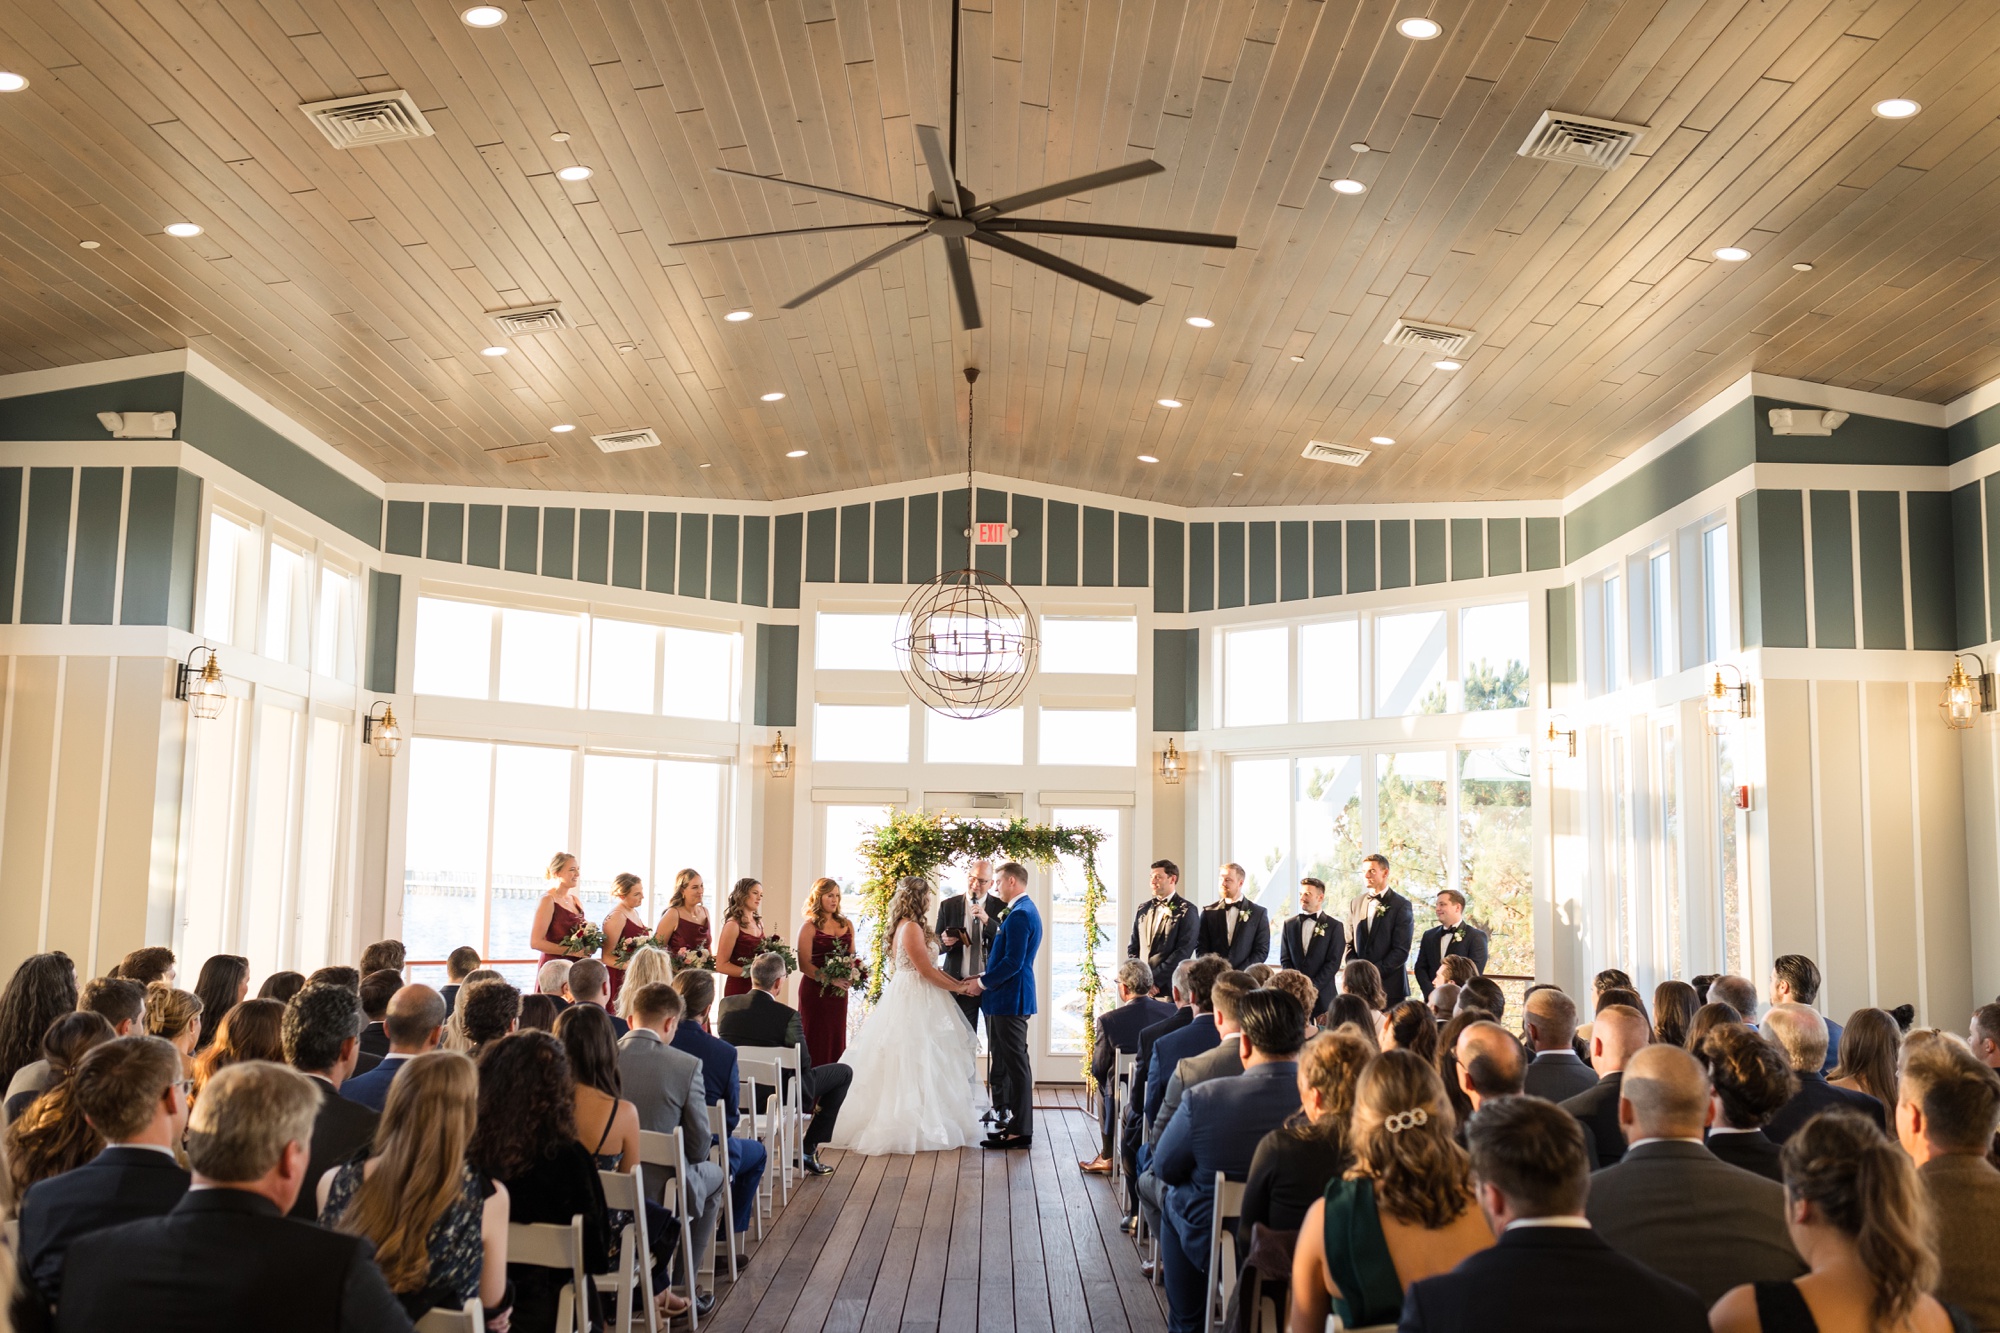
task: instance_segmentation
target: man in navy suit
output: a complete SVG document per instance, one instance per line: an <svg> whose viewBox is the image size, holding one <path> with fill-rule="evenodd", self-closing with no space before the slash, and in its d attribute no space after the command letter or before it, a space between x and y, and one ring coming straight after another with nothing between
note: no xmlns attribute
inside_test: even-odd
<svg viewBox="0 0 2000 1333"><path fill-rule="evenodd" d="M87 1053L72 1077L72 1094L87 1123L107 1140L105 1149L84 1165L32 1185L25 1197L20 1217L20 1269L32 1280L45 1308L60 1294L65 1253L74 1238L112 1226L169 1213L187 1191L191 1176L175 1160L174 1147L182 1141L189 1109L178 1050L161 1038L139 1035L112 1039Z"/></svg>
<svg viewBox="0 0 2000 1333"><path fill-rule="evenodd" d="M1468 1135L1476 1197L1498 1243L1469 1257L1448 1273L1414 1282L1407 1288L1398 1328L1404 1333L1592 1333L1611 1328L1626 1333L1705 1333L1709 1326L1705 1307L1692 1291L1612 1249L1592 1228L1583 1211L1589 1186L1589 1165L1581 1123L1559 1107L1537 1097L1513 1096L1488 1100L1470 1119Z"/></svg>
<svg viewBox="0 0 2000 1333"><path fill-rule="evenodd" d="M1218 899L1201 910L1196 945L1198 954L1217 954L1227 959L1232 969L1241 970L1253 964L1266 962L1269 955L1269 915L1264 907L1245 898L1242 891L1246 876L1245 868L1233 862L1222 865Z"/></svg>
<svg viewBox="0 0 2000 1333"><path fill-rule="evenodd" d="M1300 899L1301 911L1282 926L1280 948L1280 967L1298 971L1312 979L1318 995L1314 1017L1324 1012L1338 993L1338 976L1344 961L1346 947L1344 928L1340 921L1323 911L1327 889L1323 881L1311 877L1301 879Z"/></svg>
<svg viewBox="0 0 2000 1333"><path fill-rule="evenodd" d="M1145 961L1152 971L1155 993L1168 991L1176 967L1197 953L1198 915L1189 901L1178 893L1179 868L1171 860L1159 860L1151 866L1152 898L1138 908L1134 921L1127 956Z"/></svg>
<svg viewBox="0 0 2000 1333"><path fill-rule="evenodd" d="M1483 976L1488 961L1488 934L1464 920L1467 903L1465 895L1455 888L1444 888L1435 896L1434 905L1440 924L1426 931L1421 938L1414 973L1418 997L1427 998L1433 988L1433 982L1444 957L1461 956L1469 958Z"/></svg>
<svg viewBox="0 0 2000 1333"><path fill-rule="evenodd" d="M1372 852L1364 861L1365 895L1357 902L1353 937L1348 950L1350 958L1367 960L1377 967L1390 1006L1407 997L1406 971L1414 930L1414 910L1408 899L1388 888L1390 869L1386 856Z"/></svg>
<svg viewBox="0 0 2000 1333"><path fill-rule="evenodd" d="M683 999L683 1019L676 1025L670 1046L695 1056L703 1065L705 1102L724 1107L723 1121L728 1139L733 1215L738 1232L747 1230L758 1188L768 1164L768 1151L762 1142L733 1135L740 1119L739 1057L735 1047L708 1032L709 1016L715 1000L714 973L699 969L680 969L672 983Z"/></svg>
<svg viewBox="0 0 2000 1333"><path fill-rule="evenodd" d="M1033 1071L1028 1046L1029 1021L1038 1011L1034 967L1044 928L1027 890L1028 871L1020 863L1009 861L998 867L995 889L1006 905L985 968L975 983L987 1027L994 1108L999 1124L981 1146L996 1149L1026 1148L1032 1144Z"/></svg>
<svg viewBox="0 0 2000 1333"><path fill-rule="evenodd" d="M1798 1086L1795 1092L1763 1128L1766 1136L1781 1145L1817 1113L1831 1109L1847 1109L1865 1116L1886 1132L1888 1128L1881 1103L1869 1095L1833 1086L1821 1071L1826 1056L1827 1026L1821 1015L1803 1003L1783 1003L1772 1008L1764 1018L1765 1035L1783 1049L1790 1060Z"/></svg>
<svg viewBox="0 0 2000 1333"><path fill-rule="evenodd" d="M1117 1055L1135 1052L1142 1031L1173 1016L1176 1010L1171 1003L1151 997L1151 970L1137 959L1126 959L1118 968L1117 983L1120 1005L1097 1018L1091 1070L1100 1090L1102 1144L1100 1154L1093 1160L1079 1164L1087 1174L1109 1174L1113 1137L1113 1117L1122 1113L1113 1077Z"/></svg>
<svg viewBox="0 0 2000 1333"><path fill-rule="evenodd" d="M346 1080L339 1089L340 1095L380 1113L384 1109L391 1085L401 1069L408 1061L436 1047L442 1038L446 1016L443 996L426 985L413 984L400 988L388 1002L383 1025L390 1044L380 1063L366 1074Z"/></svg>
<svg viewBox="0 0 2000 1333"><path fill-rule="evenodd" d="M1138 1156L1144 1137L1144 1091L1148 1083L1153 1049L1158 1040L1189 1025L1195 1017L1187 980L1194 961L1190 959L1177 964L1173 974L1171 994L1175 1009L1168 1018L1141 1031L1137 1044L1130 1090L1122 1111L1126 1127L1121 1147L1124 1168L1125 1212L1120 1228L1128 1233L1135 1231L1139 1210L1137 1183L1139 1173Z"/></svg>
<svg viewBox="0 0 2000 1333"><path fill-rule="evenodd" d="M1215 1049L1222 1040L1213 1011L1213 990L1216 980L1229 970L1225 960L1215 955L1202 955L1189 963L1185 993L1191 1002L1193 1018L1178 1030L1158 1037L1153 1045L1148 1066L1141 1132L1143 1139L1136 1162L1137 1196L1149 1229L1158 1232L1164 1187L1152 1167L1152 1154L1167 1123L1158 1117L1170 1079L1180 1061Z"/></svg>
<svg viewBox="0 0 2000 1333"><path fill-rule="evenodd" d="M1195 1333L1205 1325L1203 1306L1217 1171L1234 1181L1246 1180L1258 1142L1299 1109L1296 1057L1307 1035L1305 1010L1293 996L1270 987L1248 992L1241 1001L1239 1042L1244 1071L1240 1076L1210 1080L1189 1089L1156 1146L1154 1167L1164 1188L1161 1258L1168 1299L1170 1333Z"/></svg>

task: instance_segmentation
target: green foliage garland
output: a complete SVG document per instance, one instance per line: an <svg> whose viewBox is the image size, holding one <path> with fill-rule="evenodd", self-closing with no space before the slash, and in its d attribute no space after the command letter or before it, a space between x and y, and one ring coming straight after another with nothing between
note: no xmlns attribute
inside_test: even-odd
<svg viewBox="0 0 2000 1333"><path fill-rule="evenodd" d="M1080 859L1084 868L1083 953L1080 971L1084 1013L1082 1066L1085 1084L1096 1086L1091 1070L1095 1033L1096 1004L1101 987L1094 954L1103 937L1097 919L1105 894L1094 855L1105 835L1096 828L1030 824L1017 818L1003 824L946 817L922 812L892 811L887 821L863 839L858 850L869 870L862 894L877 925L885 920L899 879L912 876L929 877L938 867L982 858L1019 861L1047 867L1066 855ZM885 974L886 934L878 927L872 947L869 992L870 1003L879 998Z"/></svg>

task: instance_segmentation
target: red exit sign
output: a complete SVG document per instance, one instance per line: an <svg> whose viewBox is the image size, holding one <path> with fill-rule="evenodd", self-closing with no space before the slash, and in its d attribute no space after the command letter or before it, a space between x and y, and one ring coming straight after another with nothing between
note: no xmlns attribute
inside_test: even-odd
<svg viewBox="0 0 2000 1333"><path fill-rule="evenodd" d="M976 525L976 543L982 546L1003 545L1007 542L1009 534L1007 524L1003 522L981 522Z"/></svg>

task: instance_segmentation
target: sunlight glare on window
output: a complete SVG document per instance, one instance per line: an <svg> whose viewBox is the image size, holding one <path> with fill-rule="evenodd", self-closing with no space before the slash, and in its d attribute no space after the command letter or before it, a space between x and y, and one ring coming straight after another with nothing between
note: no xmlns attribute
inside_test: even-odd
<svg viewBox="0 0 2000 1333"><path fill-rule="evenodd" d="M1529 606L1524 601L1466 608L1461 612L1460 633L1461 685L1464 711L1478 711L1525 708L1530 705L1529 674L1530 640Z"/></svg>
<svg viewBox="0 0 2000 1333"><path fill-rule="evenodd" d="M591 618L590 707L594 709L646 714L655 712L655 676L660 627L642 623L596 617Z"/></svg>
<svg viewBox="0 0 2000 1333"><path fill-rule="evenodd" d="M1129 617L1082 617L1046 616L1041 619L1040 670L1047 673L1109 674L1137 674L1137 621Z"/></svg>
<svg viewBox="0 0 2000 1333"><path fill-rule="evenodd" d="M895 613L877 614L821 612L814 618L815 664L821 670L848 670L897 671L901 666L901 656L893 646L902 633L902 618Z"/></svg>
<svg viewBox="0 0 2000 1333"><path fill-rule="evenodd" d="M320 675L351 682L354 675L355 643L356 578L346 572L323 565L320 572L320 587L315 650L315 671Z"/></svg>
<svg viewBox="0 0 2000 1333"><path fill-rule="evenodd" d="M503 701L572 708L576 705L577 661L580 632L578 616L509 607L502 610L499 682L499 698Z"/></svg>
<svg viewBox="0 0 2000 1333"><path fill-rule="evenodd" d="M663 628L664 668L663 711L670 716L727 721L732 717L735 688L735 635L673 627Z"/></svg>
<svg viewBox="0 0 2000 1333"><path fill-rule="evenodd" d="M220 643L234 643L239 583L243 564L252 535L249 528L219 511L212 511L209 524L208 565L205 589L203 636Z"/></svg>
<svg viewBox="0 0 2000 1333"><path fill-rule="evenodd" d="M1134 709L1102 709L1042 708L1039 715L1038 736L1039 763L1046 765L1072 765L1129 767L1137 761L1137 723Z"/></svg>
<svg viewBox="0 0 2000 1333"><path fill-rule="evenodd" d="M274 540L269 549L265 629L263 656L279 661L292 662L297 620L304 612L304 589L305 559L304 554Z"/></svg>
<svg viewBox="0 0 2000 1333"><path fill-rule="evenodd" d="M1382 717L1445 713L1448 707L1445 690L1446 612L1439 611L1379 616L1375 622L1377 674L1376 679L1376 715Z"/></svg>
<svg viewBox="0 0 2000 1333"><path fill-rule="evenodd" d="M909 709L907 705L842 705L821 703L815 705L812 753L815 761L905 763L909 760Z"/></svg>
<svg viewBox="0 0 2000 1333"><path fill-rule="evenodd" d="M421 597L417 604L414 687L416 693L480 699L490 698L493 608L480 604Z"/></svg>
<svg viewBox="0 0 2000 1333"><path fill-rule="evenodd" d="M925 709L926 761L932 763L1017 765L1023 762L1024 738L1024 710L1016 707L975 719L958 719Z"/></svg>
<svg viewBox="0 0 2000 1333"><path fill-rule="evenodd" d="M1360 718L1360 624L1357 618L1303 624L1300 631L1301 721L1350 720Z"/></svg>
<svg viewBox="0 0 2000 1333"><path fill-rule="evenodd" d="M1263 628L1226 631L1223 636L1224 726L1247 726L1277 724L1288 721L1289 682L1288 631L1283 625Z"/></svg>

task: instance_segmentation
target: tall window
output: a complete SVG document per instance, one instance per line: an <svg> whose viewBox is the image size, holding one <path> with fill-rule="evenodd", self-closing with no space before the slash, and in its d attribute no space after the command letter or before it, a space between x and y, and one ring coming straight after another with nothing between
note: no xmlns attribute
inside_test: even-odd
<svg viewBox="0 0 2000 1333"><path fill-rule="evenodd" d="M1357 720L1361 715L1360 621L1357 617L1306 624L1300 627L1301 721Z"/></svg>
<svg viewBox="0 0 2000 1333"><path fill-rule="evenodd" d="M501 701L571 708L577 705L578 654L581 623L579 616L510 607L501 609L498 697Z"/></svg>
<svg viewBox="0 0 2000 1333"><path fill-rule="evenodd" d="M1096 1016L1084 1013L1082 1000L1083 908L1086 883L1080 858L1062 857L1051 871L1050 947L1052 1004L1049 1049L1054 1054L1081 1053L1084 1025ZM1095 827L1106 835L1096 852L1097 869L1106 894L1098 914L1101 936L1093 955L1100 982L1100 1010L1115 1002L1115 969L1124 949L1117 935L1121 857L1120 837L1122 810L1059 808L1049 814L1057 825Z"/></svg>
<svg viewBox="0 0 2000 1333"><path fill-rule="evenodd" d="M1045 616L1041 621L1040 670L1050 673L1107 674L1137 674L1137 621L1131 617L1097 617Z"/></svg>
<svg viewBox="0 0 2000 1333"><path fill-rule="evenodd" d="M903 618L895 614L829 613L821 611L815 618L815 665L821 669L895 671L901 669L902 657L893 646L904 630Z"/></svg>
<svg viewBox="0 0 2000 1333"><path fill-rule="evenodd" d="M910 721L908 705L844 705L819 703L815 705L812 744L813 758L818 761L905 763L909 760Z"/></svg>
<svg viewBox="0 0 2000 1333"><path fill-rule="evenodd" d="M1223 635L1223 681L1225 726L1275 725L1289 721L1289 629L1281 626L1226 631Z"/></svg>
<svg viewBox="0 0 2000 1333"><path fill-rule="evenodd" d="M1682 977L1685 952L1683 918L1683 891L1680 862L1680 800L1676 726L1662 723L1655 732L1658 773L1660 884L1665 900L1668 976Z"/></svg>
<svg viewBox="0 0 2000 1333"><path fill-rule="evenodd" d="M1729 651L1732 645L1728 530L1726 526L1719 526L1702 533L1704 604L1704 646L1707 660L1713 661Z"/></svg>
<svg viewBox="0 0 2000 1333"><path fill-rule="evenodd" d="M352 574L322 563L320 571L320 591L314 650L314 669L318 674L350 682L354 680L356 657L356 632L358 579Z"/></svg>
<svg viewBox="0 0 2000 1333"><path fill-rule="evenodd" d="M312 722L307 768L296 918L297 932L290 960L292 967L308 973L330 962L332 915L340 856L337 844L344 771L350 748L351 727L328 717L315 717Z"/></svg>
<svg viewBox="0 0 2000 1333"><path fill-rule="evenodd" d="M1458 885L1468 898L1468 914L1491 934L1489 971L1526 976L1534 974L1533 929L1531 769L1528 743L1520 740L1485 748L1462 749L1458 754Z"/></svg>
<svg viewBox="0 0 2000 1333"><path fill-rule="evenodd" d="M1735 805L1736 775L1732 739L1727 733L1715 737L1715 827L1716 869L1724 945L1724 968L1731 974L1742 975L1744 970L1741 891L1738 850L1738 813Z"/></svg>
<svg viewBox="0 0 2000 1333"><path fill-rule="evenodd" d="M1039 762L1046 765L1076 765L1130 767L1137 757L1137 721L1134 709L1081 709L1044 707L1039 712L1038 742Z"/></svg>
<svg viewBox="0 0 2000 1333"><path fill-rule="evenodd" d="M1663 551L1653 555L1648 562L1649 577L1651 674L1654 679L1662 678L1674 672L1676 659L1672 591L1671 556L1669 552Z"/></svg>
<svg viewBox="0 0 2000 1333"><path fill-rule="evenodd" d="M1292 853L1291 804L1292 760L1282 757L1234 758L1230 764L1228 858L1244 866L1246 874L1244 896L1265 906L1275 922L1298 877Z"/></svg>
<svg viewBox="0 0 2000 1333"><path fill-rule="evenodd" d="M1601 658L1603 670L1603 685L1605 692L1618 691L1626 682L1624 639L1625 620L1622 579L1612 574L1602 580Z"/></svg>
<svg viewBox="0 0 2000 1333"><path fill-rule="evenodd" d="M1446 713L1449 707L1445 686L1447 614L1441 610L1378 616L1375 621L1376 647L1376 715L1386 717Z"/></svg>
<svg viewBox="0 0 2000 1333"><path fill-rule="evenodd" d="M818 873L837 882L842 888L843 912L854 924L856 955L866 957L872 949L877 923L866 911L864 893L869 871L860 845L888 817L889 807L865 805L820 805L824 851ZM862 1005L850 1005L850 1028L858 1023Z"/></svg>
<svg viewBox="0 0 2000 1333"><path fill-rule="evenodd" d="M307 562L303 553L274 539L269 546L263 655L275 660L304 665L308 601L306 572Z"/></svg>
<svg viewBox="0 0 2000 1333"><path fill-rule="evenodd" d="M1024 709L1008 708L980 718L959 719L925 709L926 759L929 763L1018 765L1024 761Z"/></svg>
<svg viewBox="0 0 2000 1333"><path fill-rule="evenodd" d="M218 509L210 513L202 631L205 637L225 644L238 644L238 631L247 623L254 632L257 564L255 558L256 535L249 525Z"/></svg>
<svg viewBox="0 0 2000 1333"><path fill-rule="evenodd" d="M1527 603L1514 602L1468 608L1461 612L1460 639L1462 707L1466 711L1527 708L1530 704L1528 663L1530 654L1530 624Z"/></svg>
<svg viewBox="0 0 2000 1333"><path fill-rule="evenodd" d="M1634 963L1630 845L1632 829L1627 737L1613 730L1608 736L1606 785L1607 793L1606 828L1607 886L1610 899L1609 919L1613 925L1612 956L1628 968Z"/></svg>

